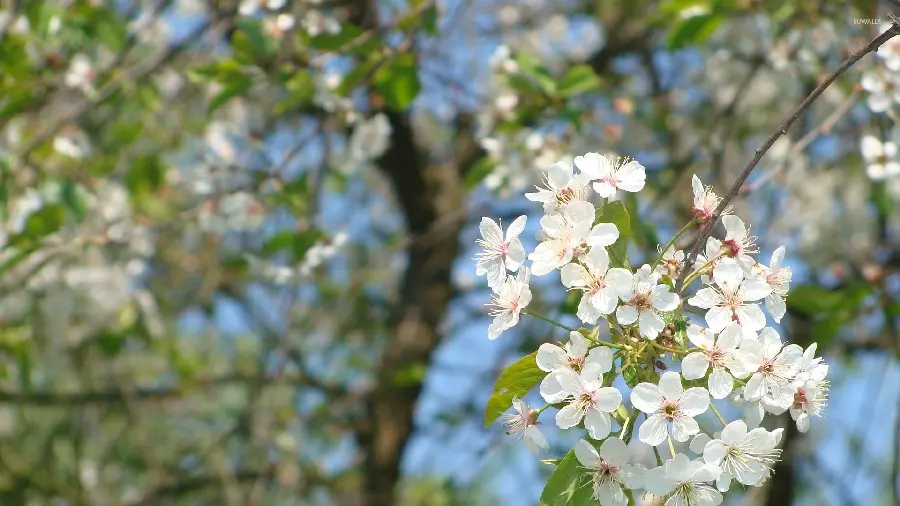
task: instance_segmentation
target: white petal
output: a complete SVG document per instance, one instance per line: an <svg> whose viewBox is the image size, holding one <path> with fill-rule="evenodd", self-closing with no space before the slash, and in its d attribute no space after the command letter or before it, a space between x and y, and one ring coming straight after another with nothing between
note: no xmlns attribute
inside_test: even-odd
<svg viewBox="0 0 900 506"><path fill-rule="evenodd" d="M701 197L705 196L705 190L703 186L701 181L695 173L692 177L692 188L695 201L700 199Z"/></svg>
<svg viewBox="0 0 900 506"><path fill-rule="evenodd" d="M567 346L567 352L569 356L577 358L584 357L588 352L588 344L586 338L578 331L570 331L569 338L569 342Z"/></svg>
<svg viewBox="0 0 900 506"><path fill-rule="evenodd" d="M710 330L714 332L720 332L725 328L733 323L733 314L731 310L723 307L714 307L709 309L705 317Z"/></svg>
<svg viewBox="0 0 900 506"><path fill-rule="evenodd" d="M772 292L770 285L763 281L755 278L745 279L742 284L740 292L743 300L746 301L756 301L764 298Z"/></svg>
<svg viewBox="0 0 900 506"><path fill-rule="evenodd" d="M652 446L657 446L666 440L667 430L666 422L661 415L653 415L644 421L639 430L639 439L645 443Z"/></svg>
<svg viewBox="0 0 900 506"><path fill-rule="evenodd" d="M584 411L578 409L575 404L568 404L559 411L557 413L555 419L558 427L562 429L567 429L578 425L581 421L584 415Z"/></svg>
<svg viewBox="0 0 900 506"><path fill-rule="evenodd" d="M565 351L557 345L545 343L539 347L536 357L536 361L538 368L545 372L549 372L566 366L568 362L568 357Z"/></svg>
<svg viewBox="0 0 900 506"><path fill-rule="evenodd" d="M616 311L616 317L617 321L621 324L629 325L634 323L638 318L638 312L636 308L632 306L627 305L623 305L618 307Z"/></svg>
<svg viewBox="0 0 900 506"><path fill-rule="evenodd" d="M589 275L585 268L578 264L570 263L561 267L560 274L562 284L568 288L586 286Z"/></svg>
<svg viewBox="0 0 900 506"><path fill-rule="evenodd" d="M592 469L596 468L600 462L600 457L596 449L587 441L582 439L577 442L574 449L577 460L585 467Z"/></svg>
<svg viewBox="0 0 900 506"><path fill-rule="evenodd" d="M623 190L630 192L638 192L644 187L646 178L645 168L640 163L635 160L631 160L618 169L616 174L618 181L617 186Z"/></svg>
<svg viewBox="0 0 900 506"><path fill-rule="evenodd" d="M502 231L497 223L493 220L484 216L480 222L479 229L482 236L487 243L492 244L496 244L498 245L503 243L503 236Z"/></svg>
<svg viewBox="0 0 900 506"><path fill-rule="evenodd" d="M780 322L786 312L786 305L784 299L779 295L773 293L766 297L765 302L766 307L776 323Z"/></svg>
<svg viewBox="0 0 900 506"><path fill-rule="evenodd" d="M678 295L670 291L670 287L666 285L657 285L653 291L653 307L660 311L672 311L678 307L680 300Z"/></svg>
<svg viewBox="0 0 900 506"><path fill-rule="evenodd" d="M640 311L639 316L639 330L641 335L646 337L655 339L665 327L665 322L656 312L652 310L645 309Z"/></svg>
<svg viewBox="0 0 900 506"><path fill-rule="evenodd" d="M861 140L860 145L861 153L865 160L872 160L879 157L883 154L883 145L881 141L872 135L864 135Z"/></svg>
<svg viewBox="0 0 900 506"><path fill-rule="evenodd" d="M703 413L708 409L709 403L709 393L705 388L699 387L693 387L684 391L678 402L679 407L682 413L688 416L693 417Z"/></svg>
<svg viewBox="0 0 900 506"><path fill-rule="evenodd" d="M713 270L713 278L716 284L729 292L735 292L740 287L744 277L744 272L741 266L735 260L728 258L723 258ZM723 219L732 216L727 214Z"/></svg>
<svg viewBox="0 0 900 506"><path fill-rule="evenodd" d="M677 401L682 396L683 390L680 374L672 371L668 371L663 373L659 381L659 391L666 400L673 401Z"/></svg>
<svg viewBox="0 0 900 506"><path fill-rule="evenodd" d="M585 415L584 423L585 427L588 431L590 437L597 440L601 440L605 438L610 434L611 428L610 416L606 413L595 409L587 409Z"/></svg>
<svg viewBox="0 0 900 506"><path fill-rule="evenodd" d="M704 452L705 445L711 441L711 437L706 434L701 432L692 438L689 447L691 451L701 456Z"/></svg>
<svg viewBox="0 0 900 506"><path fill-rule="evenodd" d="M558 382L556 374L549 374L542 380L539 388L540 394L545 401L549 403L555 403L562 402L568 395Z"/></svg>
<svg viewBox="0 0 900 506"><path fill-rule="evenodd" d="M600 313L605 315L611 313L615 310L618 303L618 297L615 288L612 286L606 286L590 297L590 301L593 307Z"/></svg>
<svg viewBox="0 0 900 506"><path fill-rule="evenodd" d="M594 226L591 230L590 234L586 239L587 245L594 247L603 247L613 245L618 239L620 234L616 226L611 223L601 223Z"/></svg>
<svg viewBox="0 0 900 506"><path fill-rule="evenodd" d="M538 453L538 450L547 450L549 447L548 441L541 431L535 426L533 425L526 428L524 432L524 437L527 445L533 453Z"/></svg>
<svg viewBox="0 0 900 506"><path fill-rule="evenodd" d="M679 442L685 442L689 440L691 436L699 432L699 426L695 420L688 416L678 416L672 423L672 434L674 439Z"/></svg>
<svg viewBox="0 0 900 506"><path fill-rule="evenodd" d="M629 451L625 442L618 438L609 438L603 442L599 450L599 454L602 459L617 467L621 467L627 464L630 459Z"/></svg>
<svg viewBox="0 0 900 506"><path fill-rule="evenodd" d="M519 239L513 239L510 243L507 249L506 258L506 268L515 273L524 262L527 256L523 246Z"/></svg>
<svg viewBox="0 0 900 506"><path fill-rule="evenodd" d="M710 395L716 399L724 399L730 394L734 387L733 379L731 375L722 369L716 368L710 375L708 382Z"/></svg>
<svg viewBox="0 0 900 506"><path fill-rule="evenodd" d="M703 352L695 352L687 355L682 361L682 373L685 379L691 380L701 378L705 376L709 363L707 354Z"/></svg>
<svg viewBox="0 0 900 506"><path fill-rule="evenodd" d="M727 445L734 445L742 441L748 432L747 424L742 420L738 419L730 423L723 428L721 436L721 440Z"/></svg>
<svg viewBox="0 0 900 506"><path fill-rule="evenodd" d="M711 349L715 342L715 337L712 332L708 329L703 328L695 324L691 324L687 330L687 336L691 343L700 348L705 349Z"/></svg>
<svg viewBox="0 0 900 506"><path fill-rule="evenodd" d="M618 389L611 387L603 387L596 391L595 396L597 407L600 411L609 412L613 412L620 406L622 398L620 391Z"/></svg>
<svg viewBox="0 0 900 506"><path fill-rule="evenodd" d="M605 182L594 182L593 187L594 191L602 198L610 198L616 195L616 187L604 181Z"/></svg>
<svg viewBox="0 0 900 506"><path fill-rule="evenodd" d="M737 315L740 325L752 331L758 331L764 328L766 323L765 316L758 304L757 304L739 306L735 313Z"/></svg>
<svg viewBox="0 0 900 506"><path fill-rule="evenodd" d="M604 374L612 369L613 351L605 346L599 346L590 350L585 364L596 364Z"/></svg>
<svg viewBox="0 0 900 506"><path fill-rule="evenodd" d="M506 233L506 241L509 242L516 238L521 234L524 229L527 220L527 216L523 215L515 219L509 226Z"/></svg>
<svg viewBox="0 0 900 506"><path fill-rule="evenodd" d="M700 288L694 296L689 299L688 302L692 306L704 309L709 309L714 307L721 301L721 295L712 288Z"/></svg>
<svg viewBox="0 0 900 506"><path fill-rule="evenodd" d="M583 322L590 325L595 324L600 317L604 314L596 308L593 302L595 299L585 292L580 301L575 315Z"/></svg>
<svg viewBox="0 0 900 506"><path fill-rule="evenodd" d="M645 413L654 413L663 405L664 398L658 386L645 382L635 386L631 393L630 398L632 405L637 409Z"/></svg>

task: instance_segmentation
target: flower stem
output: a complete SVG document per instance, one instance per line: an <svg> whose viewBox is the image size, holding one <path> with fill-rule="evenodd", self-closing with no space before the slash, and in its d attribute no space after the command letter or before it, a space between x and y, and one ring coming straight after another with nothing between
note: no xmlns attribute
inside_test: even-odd
<svg viewBox="0 0 900 506"><path fill-rule="evenodd" d="M653 446L653 452L654 452L657 463L658 466L662 466L663 464L661 457L657 448Z"/></svg>
<svg viewBox="0 0 900 506"><path fill-rule="evenodd" d="M709 259L702 265L697 269L686 277L680 289L679 288L679 293L682 293L690 284L693 281L703 274L706 269L711 266L713 262L725 254L725 250L721 250L721 251Z"/></svg>
<svg viewBox="0 0 900 506"><path fill-rule="evenodd" d="M544 321L562 329L566 330L570 332L577 331L577 329L574 329L556 321L541 315L528 310L524 310L523 313L536 318Z"/></svg>
<svg viewBox="0 0 900 506"><path fill-rule="evenodd" d="M675 458L676 454L673 442L670 434L667 434L667 436L668 446L672 457Z"/></svg>
<svg viewBox="0 0 900 506"><path fill-rule="evenodd" d="M663 247L655 261L652 263L651 268L655 268L662 260L666 251L675 243L678 238L693 226L697 222L696 218L693 218L678 232L673 236L667 244Z"/></svg>
<svg viewBox="0 0 900 506"><path fill-rule="evenodd" d="M653 347L659 350L670 352L674 354L686 354L688 351L679 349L667 347L659 344L653 341L648 341Z"/></svg>
<svg viewBox="0 0 900 506"><path fill-rule="evenodd" d="M711 401L710 403L710 407L713 412L723 426L723 427L727 425L726 421L725 420Z"/></svg>

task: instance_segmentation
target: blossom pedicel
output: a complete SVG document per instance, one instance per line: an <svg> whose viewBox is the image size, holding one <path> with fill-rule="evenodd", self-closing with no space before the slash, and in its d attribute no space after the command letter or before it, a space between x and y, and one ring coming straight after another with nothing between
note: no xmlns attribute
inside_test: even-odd
<svg viewBox="0 0 900 506"><path fill-rule="evenodd" d="M482 220L476 271L494 292L488 336L493 340L518 323L521 314L531 315L570 331L567 344L541 344L528 371L541 376L539 392L547 405L533 410L519 398L531 389L510 390L512 413L502 416L509 434L523 438L532 451L546 450L549 444L537 427L540 415L549 407L557 408L554 422L561 429L584 428L589 440L582 439L570 453L577 462L577 478L603 506L625 506L639 489L665 497L667 506L686 504L710 506L719 505L732 480L746 486L760 486L770 475L778 457L782 429L770 430L760 426L766 414L790 413L801 432L809 429L811 417L822 416L827 402L827 366L815 354L816 346L804 349L784 342L774 328L768 326L763 306L776 324L783 317L792 272L783 265L784 247L777 248L767 266L755 259L756 239L729 205L723 212L724 240L708 239L704 253L691 264L674 243L682 232L713 223L720 196L693 176L693 219L667 245L658 247L652 263L631 267L626 256L627 231L617 228L629 222L625 206L613 200L620 191L639 192L645 184L645 168L635 160L589 153L574 159L574 166L560 161L548 170L538 191L526 197L541 204L539 242L529 255L519 239L526 221L522 215L505 230L488 217ZM576 330L530 311L530 276L544 276L558 270L563 286L580 294L576 316L585 326ZM648 469L631 461L628 445L634 435L654 448L659 466ZM713 412L722 430L708 435L695 418ZM729 402L742 417L729 422L720 414L715 402ZM703 285L688 299L682 297L694 280ZM659 360L667 356L680 363L680 373ZM612 384L620 375L631 391L627 394ZM684 303L695 308L703 318L687 318ZM684 269L687 274L681 287L672 283ZM600 340L600 329L609 328L609 341ZM675 442L690 446L678 453ZM597 209L592 198L605 202Z"/></svg>

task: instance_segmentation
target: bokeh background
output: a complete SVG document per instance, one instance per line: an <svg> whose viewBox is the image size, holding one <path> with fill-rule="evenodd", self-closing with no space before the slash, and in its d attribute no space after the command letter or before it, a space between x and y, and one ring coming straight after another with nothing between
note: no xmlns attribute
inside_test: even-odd
<svg viewBox="0 0 900 506"><path fill-rule="evenodd" d="M632 259L650 258L690 218L692 173L724 192L761 143L823 78L882 29L899 7L888 2L791 0L267 0L46 1L2 0L0 14L0 505L457 506L536 503L552 467L539 458L560 458L579 437L545 426L552 448L537 458L497 426L483 428L483 406L502 367L544 342L564 337L540 320L526 320L494 342L486 339L488 288L474 273L475 240L481 215L505 220L528 214L524 243L532 249L540 209L522 197L549 164L591 151L631 155L647 166L648 187L625 201L636 221ZM786 338L805 346L815 340L832 367L829 415L800 435L787 417L767 417L766 425L786 427L784 459L766 486L729 493L727 505L900 505L900 246L895 101L900 100L900 48L892 43L841 76L766 156L734 204L759 238L762 261L784 243L794 275L788 315L778 327ZM574 324L566 294L553 274L536 281L534 309ZM862 149L866 135L882 150Z"/></svg>

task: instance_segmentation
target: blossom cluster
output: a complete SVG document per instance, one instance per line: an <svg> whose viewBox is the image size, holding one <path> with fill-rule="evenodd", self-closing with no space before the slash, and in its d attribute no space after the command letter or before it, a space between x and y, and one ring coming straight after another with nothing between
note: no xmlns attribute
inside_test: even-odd
<svg viewBox="0 0 900 506"><path fill-rule="evenodd" d="M784 317L792 270L783 264L785 247L776 248L768 265L756 260L756 239L730 206L719 212L726 232L722 239L708 238L704 252L687 266L685 254L674 246L679 236L693 228L712 226L722 199L693 176L693 219L649 262L633 269L628 263L624 232L604 216L621 192L640 192L645 185L645 168L636 160L592 153L574 158L574 164L559 162L548 169L540 187L525 197L542 205L538 243L529 254L520 238L526 227L526 216L517 217L506 229L490 218L482 218L476 269L494 293L488 337L493 340L517 324L522 314L531 315L570 331L565 344L542 343L535 355L536 366L544 375L538 390L546 405L534 410L517 395L512 399L513 412L502 417L509 433L523 438L532 450L548 449L548 441L538 428L540 415L548 408L556 408L555 423L560 429L585 428L587 435L572 451L593 487L593 498L605 505L625 505L634 490L667 497L665 505L718 505L733 480L745 486L759 486L769 477L781 451L778 447L783 429L770 430L762 425L765 415L789 412L801 433L809 429L811 417L822 416L827 402L827 366L816 355L815 343L806 349L784 342L776 329L769 326L763 307L776 325ZM562 285L581 294L575 315L585 325L576 330L531 311L531 277L558 271ZM632 461L628 446L635 431L639 440L654 447L658 466L650 469ZM715 405L716 401L728 400L742 417L727 423ZM705 431L695 418L711 411L722 427L717 431ZM609 330L609 341L601 340L598 320ZM702 284L689 298L685 292L696 280ZM675 442L688 448L677 453ZM619 375L631 392L620 386Z"/></svg>

